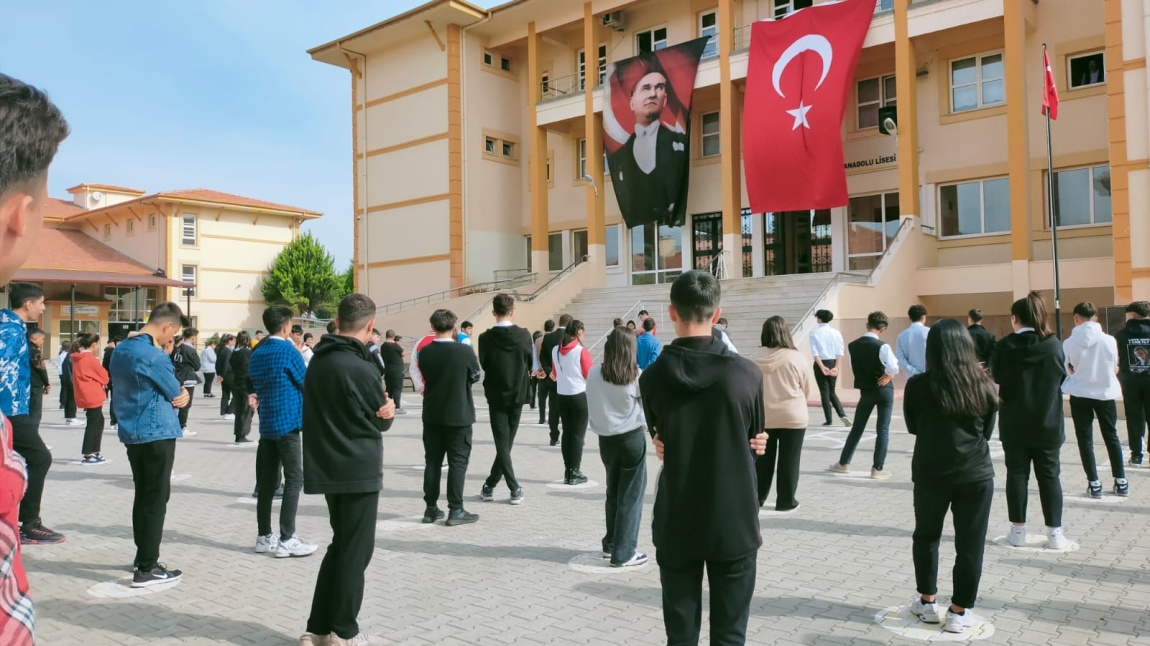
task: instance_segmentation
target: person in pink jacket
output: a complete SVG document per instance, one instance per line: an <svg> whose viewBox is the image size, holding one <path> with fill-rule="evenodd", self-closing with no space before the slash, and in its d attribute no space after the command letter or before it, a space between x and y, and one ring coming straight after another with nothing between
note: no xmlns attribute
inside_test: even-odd
<svg viewBox="0 0 1150 646"><path fill-rule="evenodd" d="M763 507L770 492L774 475L779 475L775 510L782 512L796 511L801 504L795 497L799 475L801 451L808 422L807 402L810 394L810 378L809 361L796 349L786 323L782 317L774 316L764 322L761 335L761 349L751 359L763 372L763 386L767 440L766 453L756 461L759 506Z"/></svg>

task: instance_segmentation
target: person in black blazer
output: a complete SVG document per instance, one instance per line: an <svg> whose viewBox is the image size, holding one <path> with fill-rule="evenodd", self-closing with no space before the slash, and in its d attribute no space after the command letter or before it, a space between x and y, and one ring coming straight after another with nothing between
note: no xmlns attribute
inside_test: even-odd
<svg viewBox="0 0 1150 646"><path fill-rule="evenodd" d="M102 366L105 371L110 371L110 366L115 347L122 341L122 338L117 336L110 339L104 350L102 360ZM112 430L116 430L118 426L118 421L113 402L112 394L113 388L110 380L106 387L108 397L109 415Z"/></svg>
<svg viewBox="0 0 1150 646"><path fill-rule="evenodd" d="M216 366L215 366L216 378L221 385L220 416L226 420L234 420L234 404L232 396L234 385L230 363L237 340L235 335L223 334L218 345Z"/></svg>
<svg viewBox="0 0 1150 646"><path fill-rule="evenodd" d="M248 398L251 393L248 388L248 368L252 352L250 335L245 331L240 331L236 338L236 349L232 352L229 362L232 381L232 390L235 414L234 419L234 434L236 443L247 443L252 442L249 438L254 411L249 404Z"/></svg>
<svg viewBox="0 0 1150 646"><path fill-rule="evenodd" d="M1006 489L1009 519L1012 525L1008 537L1009 544L1019 547L1026 545L1026 518L1028 483L1032 466L1038 486L1048 538L1047 548L1067 550L1071 543L1062 533L1063 494L1060 481L1060 450L1065 438L1063 405L1061 385L1066 376L1065 359L1061 342L1050 330L1045 304L1036 292L1031 292L1026 298L1015 301L1011 309L1013 333L997 343L991 362L991 374L1000 387L1001 407L999 424L1007 471Z"/></svg>
<svg viewBox="0 0 1150 646"><path fill-rule="evenodd" d="M968 314L968 325L967 329L974 342L976 358L982 364L984 368L989 366L997 340L994 334L981 325L984 317L981 309L971 309Z"/></svg>

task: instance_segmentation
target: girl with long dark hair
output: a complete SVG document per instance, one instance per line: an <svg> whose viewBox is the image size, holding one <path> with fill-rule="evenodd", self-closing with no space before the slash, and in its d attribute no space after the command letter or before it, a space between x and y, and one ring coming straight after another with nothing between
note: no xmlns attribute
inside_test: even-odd
<svg viewBox="0 0 1150 646"><path fill-rule="evenodd" d="M76 344L77 348L71 357L72 373L74 388L74 395L77 406L86 411L86 427L82 447L83 465L97 465L106 463L100 452L105 423L102 407L107 397L106 388L110 381L108 373L95 353L100 343L100 335L92 333L81 334Z"/></svg>
<svg viewBox="0 0 1150 646"><path fill-rule="evenodd" d="M248 379L248 368L252 351L250 334L245 331L240 331L236 337L236 346L229 360L232 383L232 390L234 406L234 434L236 443L248 443L253 442L249 438L254 411L249 402Z"/></svg>
<svg viewBox="0 0 1150 646"><path fill-rule="evenodd" d="M575 485L584 483L588 480L581 471L581 461L588 420L586 385L592 362L590 353L581 343L584 332L584 324L578 320L573 320L566 326L560 344L552 350L552 378L556 383L557 396L556 403L563 430L561 444L565 470L564 484Z"/></svg>
<svg viewBox="0 0 1150 646"><path fill-rule="evenodd" d="M909 433L916 435L912 464L914 491L915 529L913 535L913 558L919 595L910 610L928 623L942 623L942 616L936 603L939 544L948 510L952 512L957 556L953 572L954 591L943 630L961 634L974 622L972 613L966 612L975 604L982 568L985 542L993 493L993 470L988 443L992 430L991 421L998 405L993 385L978 361L972 338L959 322L945 318L932 327L927 338L926 371L909 379L904 392L904 415Z"/></svg>
<svg viewBox="0 0 1150 646"><path fill-rule="evenodd" d="M807 403L810 393L810 372L807 359L796 349L785 321L781 316L772 316L764 322L761 334L761 350L751 358L763 373L763 389L768 440L765 454L756 461L759 506L763 507L769 495L777 464L778 484L775 509L779 512L789 512L798 509L799 503L795 497L799 475L800 456L808 421Z"/></svg>
<svg viewBox="0 0 1150 646"><path fill-rule="evenodd" d="M606 470L606 533L602 541L603 554L615 568L641 565L648 560L647 555L636 551L643 502L646 486L646 424L638 387L637 340L628 328L620 325L615 327L606 340L602 363L592 368L587 379L587 393L590 427L599 437L600 454Z"/></svg>
<svg viewBox="0 0 1150 646"><path fill-rule="evenodd" d="M1071 544L1062 533L1063 494L1060 479L1060 450L1065 438L1061 383L1066 377L1064 352L1061 343L1050 330L1045 304L1036 292L1031 292L1026 298L1015 301L1011 307L1012 322L1015 332L998 342L992 357L991 371L994 379L1000 386L1001 408L999 427L1007 469L1006 495L1011 526L1007 542L1017 547L1026 546L1026 520L1028 484L1032 466L1038 485L1047 534L1047 548L1060 550L1068 549Z"/></svg>

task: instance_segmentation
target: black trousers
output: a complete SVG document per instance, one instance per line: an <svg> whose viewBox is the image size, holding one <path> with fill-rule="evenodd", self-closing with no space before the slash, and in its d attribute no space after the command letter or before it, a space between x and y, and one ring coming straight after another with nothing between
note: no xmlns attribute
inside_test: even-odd
<svg viewBox="0 0 1150 646"><path fill-rule="evenodd" d="M1008 516L1011 523L1024 523L1026 519L1029 478L1032 466L1039 487L1040 499L1046 527L1061 527L1062 523L1063 493L1060 480L1060 446L1046 447L1029 447L1003 443L1007 473L1006 489L1008 508Z"/></svg>
<svg viewBox="0 0 1150 646"><path fill-rule="evenodd" d="M113 390L110 382L107 388L107 399L110 423L114 426L118 426L118 418L115 411L113 400Z"/></svg>
<svg viewBox="0 0 1150 646"><path fill-rule="evenodd" d="M424 424L423 441L425 452L424 500L428 508L436 506L441 490L442 463L446 454L448 462L447 490L446 494L449 510L463 509L463 489L472 446L472 426L456 427Z"/></svg>
<svg viewBox="0 0 1150 646"><path fill-rule="evenodd" d="M838 376L828 376L823 374L817 362L814 365L815 380L819 391L826 426L832 424L832 406L835 413L841 418L847 415L835 391ZM823 365L830 370L836 366L836 360L823 360Z"/></svg>
<svg viewBox="0 0 1150 646"><path fill-rule="evenodd" d="M493 488L498 485L501 479L505 478L509 489L513 492L521 487L514 473L511 453L520 422L522 411L522 405L505 408L490 406L489 411L493 438L496 451L496 456L493 462L490 473L485 483L489 487Z"/></svg>
<svg viewBox="0 0 1150 646"><path fill-rule="evenodd" d="M606 533L602 541L603 552L611 554L611 563L616 564L626 563L635 555L641 522L642 509L646 486L646 429L642 427L619 435L599 436L600 455L606 469Z"/></svg>
<svg viewBox="0 0 1150 646"><path fill-rule="evenodd" d="M1085 474L1089 482L1098 481L1098 476L1093 441L1093 423L1096 416L1109 458L1112 476L1117 479L1126 478L1121 445L1116 427L1117 417L1117 409L1116 402L1112 400L1107 401L1070 396L1070 404L1072 417L1079 450Z"/></svg>
<svg viewBox="0 0 1150 646"><path fill-rule="evenodd" d="M249 393L241 389L233 389L233 402L235 418L234 423L234 434L236 441L250 436L252 420L255 411L250 406L248 400ZM189 406L180 410L185 410L191 406L189 402Z"/></svg>
<svg viewBox="0 0 1150 646"><path fill-rule="evenodd" d="M204 379L203 388L203 395L208 396L212 394L212 388L215 381L215 372L204 372L203 375Z"/></svg>
<svg viewBox="0 0 1150 646"><path fill-rule="evenodd" d="M311 611L307 624L307 631L320 636L334 633L343 639L350 639L360 633L357 620L364 596L365 571L371 560L374 551L379 495L377 491L368 493L344 494L326 494L326 499L333 536L320 567L313 596Z"/></svg>
<svg viewBox="0 0 1150 646"><path fill-rule="evenodd" d="M221 384L220 416L234 413L233 390L230 378L225 377Z"/></svg>
<svg viewBox="0 0 1150 646"><path fill-rule="evenodd" d="M385 387L388 397L394 401L397 409L401 408L401 399L403 391L404 376L402 372L387 372L384 376Z"/></svg>
<svg viewBox="0 0 1150 646"><path fill-rule="evenodd" d="M539 412L540 412L540 424L545 423L549 425L550 435L551 441L558 441L560 437L560 417L557 396L557 383L549 379L545 379L541 384ZM550 410L547 409L549 399L550 401Z"/></svg>
<svg viewBox="0 0 1150 646"><path fill-rule="evenodd" d="M952 604L964 608L974 607L982 571L985 544L994 489L992 478L978 482L952 485L941 483L927 486L915 483L914 491L915 529L913 535L913 558L918 592L923 595L937 595L938 551L948 509L952 512L955 535L956 558L952 573L953 585Z"/></svg>
<svg viewBox="0 0 1150 646"><path fill-rule="evenodd" d="M1143 463L1144 440L1147 434L1147 424L1150 419L1150 375L1121 375L1120 379L1123 395L1129 446L1132 460L1137 463Z"/></svg>
<svg viewBox="0 0 1150 646"><path fill-rule="evenodd" d="M86 427L82 445L82 454L85 456L100 453L105 423L102 408L86 409Z"/></svg>
<svg viewBox="0 0 1150 646"><path fill-rule="evenodd" d="M874 389L860 390L860 399L856 409L853 425L840 456L839 464L849 465L872 412L877 408L876 437L872 467L882 472L885 462L889 438L889 427L893 409L894 393L893 387L888 386Z"/></svg>
<svg viewBox="0 0 1150 646"><path fill-rule="evenodd" d="M35 424L38 429L42 419L44 388L42 387L32 386L30 392L29 411L28 415L35 420Z"/></svg>
<svg viewBox="0 0 1150 646"><path fill-rule="evenodd" d="M261 438L257 449L256 464L257 486L257 524L259 537L271 534L271 512L275 493L280 484L280 469L282 464L283 478L283 495L281 503L279 523L279 535L281 541L289 540L295 533L298 504L303 483L302 450L301 432L297 430L276 439Z"/></svg>
<svg viewBox="0 0 1150 646"><path fill-rule="evenodd" d="M529 384L529 404L532 409L536 408L537 395L539 383L538 378L531 376Z"/></svg>
<svg viewBox="0 0 1150 646"><path fill-rule="evenodd" d="M758 497L760 508L764 505L769 495L776 470L778 475L778 488L776 498L776 509L782 511L790 510L797 506L798 502L795 498L800 471L801 452L806 429L766 429L768 440L765 454L756 460L756 466L758 485Z"/></svg>
<svg viewBox="0 0 1150 646"><path fill-rule="evenodd" d="M77 405L75 399L73 386L70 381L64 380L61 383L61 388L66 419L77 419Z"/></svg>
<svg viewBox="0 0 1150 646"><path fill-rule="evenodd" d="M52 455L40 436L38 420L36 416L30 414L10 417L13 429L13 448L25 459L28 475L27 488L20 503L19 520L21 524L33 522L40 518L45 479L52 463Z"/></svg>
<svg viewBox="0 0 1150 646"><path fill-rule="evenodd" d="M556 407L562 422L563 431L561 441L561 446L565 469L580 469L588 421L588 409L586 392L573 395L557 395Z"/></svg>
<svg viewBox="0 0 1150 646"><path fill-rule="evenodd" d="M188 417L191 409L195 394L195 386L185 386L189 397L188 404L182 408L178 409L178 417L181 428L186 430Z"/></svg>
<svg viewBox="0 0 1150 646"><path fill-rule="evenodd" d="M694 646L698 644L701 627L703 569L705 565L710 589L710 643L714 646L742 646L746 641L746 631L756 578L757 551L740 558L721 562L682 558L658 550L656 557L660 570L664 622L668 646Z"/></svg>
<svg viewBox="0 0 1150 646"><path fill-rule="evenodd" d="M176 439L169 439L140 444L126 445L128 459L131 467L135 489L132 515L134 540L137 550L134 563L139 571L150 571L158 564L167 506L170 498L171 487L170 483L176 445Z"/></svg>

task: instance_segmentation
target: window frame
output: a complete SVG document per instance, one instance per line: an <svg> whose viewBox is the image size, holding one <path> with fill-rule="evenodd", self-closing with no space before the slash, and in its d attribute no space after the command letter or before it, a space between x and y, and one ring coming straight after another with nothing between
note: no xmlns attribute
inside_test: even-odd
<svg viewBox="0 0 1150 646"><path fill-rule="evenodd" d="M886 217L886 211L893 205L888 205L887 199L890 195L895 197L895 201L899 201L900 195L897 189L849 195L848 200L848 206L844 216L848 230L844 243L847 259L847 271L853 271L850 267L851 259L874 258L881 258L887 253L894 238L886 235L885 227L887 222ZM849 228L853 223L849 220L850 212L849 200L864 198L880 197L880 210L883 216L882 224L884 229L881 236L882 244L882 250L875 252L866 252L852 253L850 247L850 235ZM901 227L901 213L896 221Z"/></svg>
<svg viewBox="0 0 1150 646"><path fill-rule="evenodd" d="M198 265L192 264L181 264L181 282L186 284L189 282L196 286L190 287L180 287L180 297L185 298L189 297L194 298L198 298ZM187 280L189 267L192 271L191 272L192 281ZM191 292L189 294L184 292Z"/></svg>
<svg viewBox="0 0 1150 646"><path fill-rule="evenodd" d="M594 87L599 87L605 84L607 61L607 47L605 43L601 43L597 45L598 81ZM582 48L577 51L576 56L576 67L578 71L578 86L580 91L586 91L586 49Z"/></svg>
<svg viewBox="0 0 1150 646"><path fill-rule="evenodd" d="M1058 224L1058 231L1088 228L1104 227L1113 225L1113 196L1111 188L1111 201L1110 220L1102 222L1097 221L1097 207L1094 193L1092 189L1096 177L1095 172L1100 168L1106 168L1108 173L1113 173L1109 161L1105 163L1100 163L1089 165L1060 168L1054 171L1055 176L1061 173L1082 170L1088 171L1088 181L1090 213L1090 222L1082 224ZM1048 171L1043 173L1045 183L1044 188L1045 192L1044 199L1047 210L1043 217L1043 230L1049 232L1051 227L1049 198L1051 194L1051 175Z"/></svg>
<svg viewBox="0 0 1150 646"><path fill-rule="evenodd" d="M109 223L105 223L104 228L104 238L108 240L111 236L111 229L112 225Z"/></svg>
<svg viewBox="0 0 1150 646"><path fill-rule="evenodd" d="M896 79L896 75L892 73L869 77L856 81L855 85L856 131L878 129L880 125L877 120L874 126L862 126L860 116L863 107L877 106L878 109L897 105L897 80L894 98L888 97L886 91L886 81ZM875 101L869 101L863 102L860 97L861 85L866 82L877 80L879 85L879 98Z"/></svg>
<svg viewBox="0 0 1150 646"><path fill-rule="evenodd" d="M606 225L604 238L605 246L604 258L607 268L616 268L621 266L621 244L622 236L620 224ZM611 232L614 231L615 236L615 244L611 245ZM614 263L611 262L612 252L612 246L614 247Z"/></svg>
<svg viewBox="0 0 1150 646"><path fill-rule="evenodd" d="M640 45L640 38L644 35L648 35L651 40L651 47L650 52L654 52L668 47L669 30L667 24L663 24L649 28L635 33L635 49L636 55L644 53ZM655 38L655 33L661 30L664 32L661 40ZM661 48L657 45L662 42Z"/></svg>
<svg viewBox="0 0 1150 646"><path fill-rule="evenodd" d="M700 115L700 158L710 159L721 157L722 153L721 142L721 119L719 111L712 111ZM718 140L718 147L716 152L708 154L706 145L709 138L713 138ZM713 115L717 117L716 124L716 130L712 133L707 133L707 118Z"/></svg>
<svg viewBox="0 0 1150 646"><path fill-rule="evenodd" d="M577 140L576 153L576 171L577 175L576 180L582 180L588 174L587 159L587 138L581 138Z"/></svg>
<svg viewBox="0 0 1150 646"><path fill-rule="evenodd" d="M500 155L503 159L510 160L517 160L516 151L516 142L508 140L501 140Z"/></svg>
<svg viewBox="0 0 1150 646"><path fill-rule="evenodd" d="M809 7L813 5L813 0L808 0L805 6L796 8L795 5L796 0L774 0L771 10L774 20L788 15L800 9Z"/></svg>
<svg viewBox="0 0 1150 646"><path fill-rule="evenodd" d="M198 215L193 213L181 213L181 245L187 247L193 247L198 245L198 236L199 232L198 221ZM191 218L191 229L193 235L190 243L187 236L189 222L187 218Z"/></svg>
<svg viewBox="0 0 1150 646"><path fill-rule="evenodd" d="M126 220L126 235L134 235L134 220L130 218Z"/></svg>
<svg viewBox="0 0 1150 646"><path fill-rule="evenodd" d="M494 68L497 55L493 52L489 50L483 50L482 58L482 62L485 66Z"/></svg>
<svg viewBox="0 0 1150 646"><path fill-rule="evenodd" d="M149 214L149 221L148 226L149 230L155 229L157 225L157 218L156 214Z"/></svg>
<svg viewBox="0 0 1150 646"><path fill-rule="evenodd" d="M1066 76L1067 74L1066 85L1067 91L1075 91L1096 88L1105 86L1107 82L1105 67L1105 49L1096 49L1088 51L1080 52L1066 56L1065 62ZM1101 55L1102 59L1102 66L1100 69L1102 72L1102 80L1096 83L1091 84L1077 85L1073 84L1072 67L1072 62L1077 59L1092 57Z"/></svg>
<svg viewBox="0 0 1150 646"><path fill-rule="evenodd" d="M940 240L956 240L974 238L1010 235L1013 225L1008 203L1007 211L1009 227L1003 231L987 232L985 222L986 218L985 203L985 183L992 181L1006 181L1009 190L1009 176L992 176L994 177L976 178L939 184L936 188L937 232ZM981 233L949 235L945 234L944 212L941 193L944 188L953 186L955 187L973 183L978 183L980 191L980 217Z"/></svg>
<svg viewBox="0 0 1150 646"><path fill-rule="evenodd" d="M719 55L718 28L718 13L717 8L702 11L697 14L697 29L698 37L710 37L703 51L701 59L708 59ZM714 24L710 26L703 25L705 17L710 17L714 19ZM706 30L710 30L713 32L708 34Z"/></svg>
<svg viewBox="0 0 1150 646"><path fill-rule="evenodd" d="M564 263L563 252L564 248L563 241L563 231L552 231L548 233L548 272L555 273L562 271L564 267ZM553 239L558 235L558 243L553 249ZM558 258L558 262L556 264L556 258ZM559 253L555 253L556 249Z"/></svg>
<svg viewBox="0 0 1150 646"><path fill-rule="evenodd" d="M993 50L954 58L948 61L948 102L951 115L972 113L978 110L997 108L1007 105L1005 86L1005 61L1004 50ZM972 83L967 83L956 85L954 81L954 63L972 59L975 61L976 80ZM975 107L956 111L954 103L954 93L956 88L969 87L973 85L976 89L977 95ZM1003 100L995 103L984 103L983 98L983 86L990 81L1001 81L1003 86ZM1003 67L1003 77L984 79L982 73L984 58L999 56Z"/></svg>

